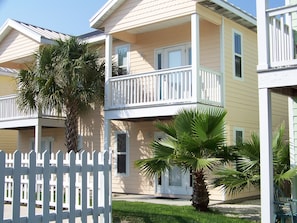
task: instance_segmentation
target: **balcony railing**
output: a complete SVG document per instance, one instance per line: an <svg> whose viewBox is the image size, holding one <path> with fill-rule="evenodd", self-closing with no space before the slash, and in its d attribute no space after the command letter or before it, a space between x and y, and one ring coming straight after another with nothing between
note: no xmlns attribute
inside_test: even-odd
<svg viewBox="0 0 297 223"><path fill-rule="evenodd" d="M107 109L119 109L136 106L144 106L180 103L189 103L198 102L217 105L222 105L222 74L206 69L200 69L198 78L193 77L191 65L186 67L176 68L172 69L160 70L153 72L143 74L119 76L110 78L107 88L108 90L107 95L108 99L105 105Z"/></svg>
<svg viewBox="0 0 297 223"><path fill-rule="evenodd" d="M267 10L267 16L269 20L269 33L270 63L271 67L277 67L288 66L297 64L296 53L296 45L297 41L296 37L297 29L297 5L290 5L286 6Z"/></svg>
<svg viewBox="0 0 297 223"><path fill-rule="evenodd" d="M59 115L54 109L47 108L43 110L40 114L37 111L33 112L34 111L28 112L24 112L19 109L17 103L17 95L11 95L7 96L4 96L0 97L0 121L4 121L20 119L31 118L43 117L52 118L63 118L63 115Z"/></svg>

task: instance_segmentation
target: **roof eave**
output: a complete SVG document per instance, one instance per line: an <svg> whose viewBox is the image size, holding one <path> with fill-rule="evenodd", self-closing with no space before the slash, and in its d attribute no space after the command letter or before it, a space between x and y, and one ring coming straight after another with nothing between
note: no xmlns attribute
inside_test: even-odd
<svg viewBox="0 0 297 223"><path fill-rule="evenodd" d="M108 0L105 5L101 8L97 12L89 21L90 23L90 27L95 28L100 28L100 26L104 21L107 17L113 13L115 9L116 9L126 0Z"/></svg>

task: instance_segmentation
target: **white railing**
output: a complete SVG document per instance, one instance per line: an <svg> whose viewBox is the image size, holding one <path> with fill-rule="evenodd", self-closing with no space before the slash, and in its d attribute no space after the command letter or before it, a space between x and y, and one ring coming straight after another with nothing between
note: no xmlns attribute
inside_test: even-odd
<svg viewBox="0 0 297 223"><path fill-rule="evenodd" d="M297 29L297 5L289 5L287 6L281 7L273 9L267 10L267 14L269 21L269 33L270 63L271 67L277 67L288 66L292 65L297 64L296 55L296 44L297 39L294 40L294 36L296 35Z"/></svg>
<svg viewBox="0 0 297 223"><path fill-rule="evenodd" d="M222 77L220 73L205 69L200 69L197 87L197 91L200 91L200 94L194 93L194 88L192 70L191 66L186 67L176 68L163 70L142 74L113 77L110 80L107 87L108 91L106 92L108 99L107 108L121 108L135 106L144 106L158 104L164 104L195 102L201 102L215 104L222 104ZM200 98L196 98L198 94Z"/></svg>
<svg viewBox="0 0 297 223"><path fill-rule="evenodd" d="M22 111L18 108L17 101L17 95L7 95L9 96L4 96L0 97L0 121L3 120L12 120L26 118L48 117L59 117L61 118L65 115L59 115L55 109L52 109L48 108L44 109L40 115L39 115L37 111L26 112Z"/></svg>
<svg viewBox="0 0 297 223"><path fill-rule="evenodd" d="M47 151L42 154L37 154L33 151L27 154L17 151L13 154L6 154L0 150L0 222L51 222L49 221L61 222L67 218L70 222L75 222L79 219L82 222L101 222L107 223L111 222L111 212L110 179L111 173L110 156L109 152L102 153L94 152L92 154L84 152L64 154L60 151L55 154L50 155ZM10 216L5 216L4 211L7 201L11 209ZM21 212L22 205L26 205L27 209L25 214ZM36 208L41 207L41 213L37 213Z"/></svg>

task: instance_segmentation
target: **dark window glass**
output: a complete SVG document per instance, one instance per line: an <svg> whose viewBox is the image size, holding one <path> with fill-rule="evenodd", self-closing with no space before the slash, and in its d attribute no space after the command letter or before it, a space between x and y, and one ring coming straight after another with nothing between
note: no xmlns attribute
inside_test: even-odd
<svg viewBox="0 0 297 223"><path fill-rule="evenodd" d="M243 140L243 132L241 131L236 131L235 133L236 141L236 145L238 145L242 144Z"/></svg>
<svg viewBox="0 0 297 223"><path fill-rule="evenodd" d="M242 63L241 58L242 57L235 55L235 76L238 77L242 77Z"/></svg>
<svg viewBox="0 0 297 223"><path fill-rule="evenodd" d="M117 151L120 152L126 152L126 134L118 134L117 137Z"/></svg>
<svg viewBox="0 0 297 223"><path fill-rule="evenodd" d="M126 173L126 154L120 154L119 156L118 154L117 161L117 172L120 173Z"/></svg>

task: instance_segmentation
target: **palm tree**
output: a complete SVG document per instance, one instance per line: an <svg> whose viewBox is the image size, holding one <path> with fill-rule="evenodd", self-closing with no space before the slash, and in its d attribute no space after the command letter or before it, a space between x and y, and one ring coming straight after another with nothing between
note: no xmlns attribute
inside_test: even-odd
<svg viewBox="0 0 297 223"><path fill-rule="evenodd" d="M66 115L65 126L66 146L68 150L77 152L78 130L78 119L81 114L89 109L91 103L97 101L103 101L104 93L104 76L105 72L104 63L99 63L99 55L95 52L90 50L87 44L82 42L77 37L72 37L65 41L57 40L55 44L41 47L36 54L36 59L34 64L26 70L21 70L18 77L19 89L19 97L18 99L19 107L24 110L32 110L39 111L46 108L56 109L61 115L62 111Z"/></svg>
<svg viewBox="0 0 297 223"><path fill-rule="evenodd" d="M226 114L224 110L219 108L215 109L200 110L198 109L186 110L181 110L171 123L156 122L156 127L160 130L166 133L166 137L160 141L154 141L151 146L153 150L153 155L151 158L143 159L136 161L136 166L140 167L140 170L150 177L160 174L175 166L180 167L183 171L192 171L193 183L192 205L198 210L203 211L208 211L209 195L206 182L205 181L205 170L212 170L213 167L221 161L221 159L216 157L216 155L224 143L225 142L224 125L224 118Z"/></svg>
<svg viewBox="0 0 297 223"><path fill-rule="evenodd" d="M228 193L233 194L241 191L252 186L255 187L260 187L260 140L257 134L253 133L248 141L238 146L237 151L237 159L234 165L225 166L218 169L215 173L216 176L214 182L214 186L222 186ZM286 186L290 180L297 175L297 168L290 169L289 148L289 144L284 140L284 136L285 126L281 125L277 132L274 135L272 144L273 154L274 183L283 190L287 190Z"/></svg>

